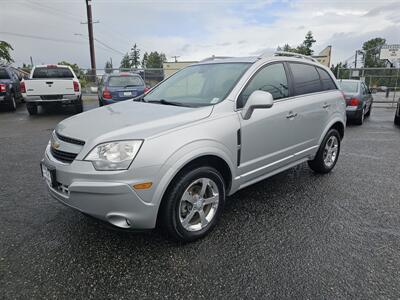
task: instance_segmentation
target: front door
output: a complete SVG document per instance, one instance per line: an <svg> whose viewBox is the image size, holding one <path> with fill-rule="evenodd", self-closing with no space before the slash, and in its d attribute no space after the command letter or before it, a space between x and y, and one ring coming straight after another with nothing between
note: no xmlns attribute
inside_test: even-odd
<svg viewBox="0 0 400 300"><path fill-rule="evenodd" d="M241 185L272 171L290 162L293 158L299 139L295 130L298 117L292 107L294 99L289 99L289 86L287 74L285 67L283 63L273 63L262 67L253 77L238 97L237 105L238 109L243 108L251 93L257 90L263 90L271 93L274 99L274 105L268 109L255 109L249 120L244 120L240 115L241 125L241 157L238 171L241 177Z"/></svg>

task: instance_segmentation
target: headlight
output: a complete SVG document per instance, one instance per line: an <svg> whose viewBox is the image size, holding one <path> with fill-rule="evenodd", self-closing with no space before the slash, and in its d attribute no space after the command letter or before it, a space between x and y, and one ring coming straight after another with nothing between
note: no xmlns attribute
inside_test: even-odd
<svg viewBox="0 0 400 300"><path fill-rule="evenodd" d="M84 160L92 162L96 170L106 171L107 170L124 170L128 169L133 160L137 154L143 142L142 140L131 140L127 141L121 141L111 142L100 144L90 151L90 153L86 156Z"/></svg>

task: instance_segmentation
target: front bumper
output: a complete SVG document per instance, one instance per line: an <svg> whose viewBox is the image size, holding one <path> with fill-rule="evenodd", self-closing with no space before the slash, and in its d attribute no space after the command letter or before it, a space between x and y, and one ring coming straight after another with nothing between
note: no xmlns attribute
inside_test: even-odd
<svg viewBox="0 0 400 300"><path fill-rule="evenodd" d="M113 177L112 172L96 171L90 162L74 160L70 165L55 161L47 147L45 157L42 162L46 166L54 167L56 170L56 184L53 186L47 185L50 195L63 204L77 210L107 222L120 228L141 229L151 229L155 227L157 217L158 207L149 201L145 201L141 195L133 189L133 185L141 181L142 179L133 180L123 174L129 171L117 171ZM148 193L150 199L152 194Z"/></svg>

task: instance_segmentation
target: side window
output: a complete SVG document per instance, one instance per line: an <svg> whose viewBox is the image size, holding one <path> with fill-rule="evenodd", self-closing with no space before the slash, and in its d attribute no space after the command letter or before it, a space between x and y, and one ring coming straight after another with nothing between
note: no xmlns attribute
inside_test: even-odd
<svg viewBox="0 0 400 300"><path fill-rule="evenodd" d="M315 67L311 65L300 63L289 63L293 75L294 81L294 86L295 94L298 95L319 92L323 90L321 83L320 77Z"/></svg>
<svg viewBox="0 0 400 300"><path fill-rule="evenodd" d="M328 72L320 68L317 68L319 74L321 79L322 83L323 90L332 90L337 89L337 88Z"/></svg>
<svg viewBox="0 0 400 300"><path fill-rule="evenodd" d="M361 83L362 91L363 94L366 95L368 94L368 89L365 84L366 83Z"/></svg>
<svg viewBox="0 0 400 300"><path fill-rule="evenodd" d="M286 74L284 67L282 63L277 63L268 65L259 70L256 74L250 81L246 87L241 93L238 98L237 105L238 108L242 108L245 104L252 93L257 90L260 90L268 92L272 94L274 100L283 98L288 97L289 93L288 86L288 82Z"/></svg>

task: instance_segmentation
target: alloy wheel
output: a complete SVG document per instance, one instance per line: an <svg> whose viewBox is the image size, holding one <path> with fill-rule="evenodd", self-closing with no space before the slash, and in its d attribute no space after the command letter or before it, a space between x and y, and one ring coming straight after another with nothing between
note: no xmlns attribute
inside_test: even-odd
<svg viewBox="0 0 400 300"><path fill-rule="evenodd" d="M179 206L179 220L186 231L199 231L208 226L215 216L218 208L219 200L219 192L217 184L212 180L208 178L199 178L191 183L182 195Z"/></svg>

